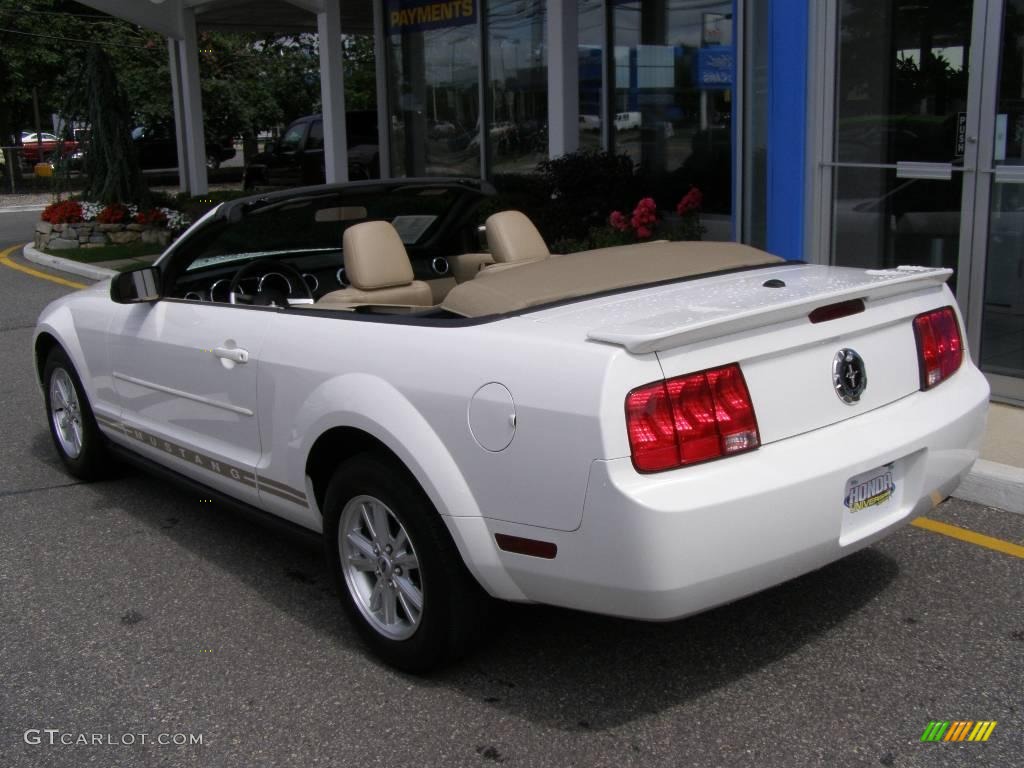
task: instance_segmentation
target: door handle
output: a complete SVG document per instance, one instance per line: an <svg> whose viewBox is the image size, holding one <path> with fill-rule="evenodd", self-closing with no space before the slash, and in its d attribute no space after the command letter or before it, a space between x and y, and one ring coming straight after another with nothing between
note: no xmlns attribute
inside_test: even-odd
<svg viewBox="0 0 1024 768"><path fill-rule="evenodd" d="M240 348L216 347L213 351L214 355L221 359L233 361L234 363L241 364L247 363L249 359L249 354L246 349Z"/></svg>

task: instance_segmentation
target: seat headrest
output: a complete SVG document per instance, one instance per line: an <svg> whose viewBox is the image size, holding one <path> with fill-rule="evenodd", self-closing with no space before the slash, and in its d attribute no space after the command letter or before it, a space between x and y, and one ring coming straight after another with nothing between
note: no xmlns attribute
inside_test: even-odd
<svg viewBox="0 0 1024 768"><path fill-rule="evenodd" d="M542 237L528 217L519 211L511 210L492 214L485 222L488 245L495 262L499 264L546 259L550 253Z"/></svg>
<svg viewBox="0 0 1024 768"><path fill-rule="evenodd" d="M370 221L353 225L343 232L343 257L346 276L351 285L362 290L372 290L407 285L413 281L414 274L407 252L399 234L391 223L384 221Z"/></svg>

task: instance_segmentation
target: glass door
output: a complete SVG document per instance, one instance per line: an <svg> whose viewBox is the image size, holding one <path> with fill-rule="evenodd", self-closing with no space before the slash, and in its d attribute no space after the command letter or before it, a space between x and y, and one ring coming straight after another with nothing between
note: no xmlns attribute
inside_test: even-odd
<svg viewBox="0 0 1024 768"><path fill-rule="evenodd" d="M959 293L967 289L972 217L963 214L973 211L974 178L977 166L979 82L987 0L934 0L925 3L906 0L838 0L836 24L836 80L833 143L826 163L832 180L830 263L846 266L889 267L904 264L950 267L956 271L950 285Z"/></svg>
<svg viewBox="0 0 1024 768"><path fill-rule="evenodd" d="M989 377L995 397L1024 403L1024 0L989 0L987 39L997 42L986 47L986 54L980 149L980 172L977 184L974 249L975 264L969 323L971 347L982 369Z"/></svg>

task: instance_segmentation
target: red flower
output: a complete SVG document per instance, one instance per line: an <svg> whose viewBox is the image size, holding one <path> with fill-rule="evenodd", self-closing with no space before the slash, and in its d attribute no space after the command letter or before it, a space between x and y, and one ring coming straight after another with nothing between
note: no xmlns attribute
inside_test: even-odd
<svg viewBox="0 0 1024 768"><path fill-rule="evenodd" d="M619 211L613 211L609 217L609 224L618 231L626 231L629 226L623 214Z"/></svg>
<svg viewBox="0 0 1024 768"><path fill-rule="evenodd" d="M148 211L139 212L134 218L135 222L141 225L162 225L166 223L167 219L166 215L159 209L152 209Z"/></svg>
<svg viewBox="0 0 1024 768"><path fill-rule="evenodd" d="M630 223L634 230L636 237L640 239L651 237L653 233L653 226L657 220L657 209L655 201L651 197L647 197L640 200L637 204L633 212Z"/></svg>
<svg viewBox="0 0 1024 768"><path fill-rule="evenodd" d="M689 191L683 197L676 206L677 213L681 216L693 212L699 211L702 208L703 198L702 192L696 187L691 187Z"/></svg>
<svg viewBox="0 0 1024 768"><path fill-rule="evenodd" d="M97 216L96 220L101 223L106 224L115 224L123 222L127 219L129 212L127 208L117 203L106 206Z"/></svg>
<svg viewBox="0 0 1024 768"><path fill-rule="evenodd" d="M83 221L83 213L81 205L76 201L69 200L51 204L45 208L41 215L41 219L52 224L71 223L77 223Z"/></svg>

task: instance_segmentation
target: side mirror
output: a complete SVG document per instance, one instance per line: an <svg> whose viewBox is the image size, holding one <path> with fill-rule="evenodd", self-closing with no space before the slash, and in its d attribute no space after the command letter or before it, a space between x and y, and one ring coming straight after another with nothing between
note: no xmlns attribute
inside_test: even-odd
<svg viewBox="0 0 1024 768"><path fill-rule="evenodd" d="M161 299L159 290L160 278L159 268L153 267L143 267L138 269L120 273L113 278L111 284L111 299L116 303L123 304L153 302Z"/></svg>

